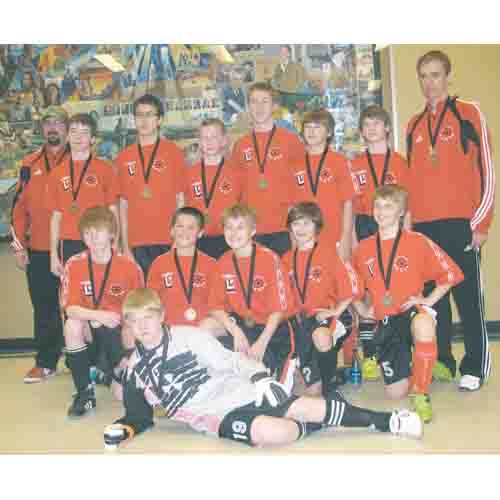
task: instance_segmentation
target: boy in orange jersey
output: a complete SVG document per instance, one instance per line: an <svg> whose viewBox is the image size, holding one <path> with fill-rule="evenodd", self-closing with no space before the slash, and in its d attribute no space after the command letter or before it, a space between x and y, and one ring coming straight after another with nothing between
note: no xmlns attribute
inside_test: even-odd
<svg viewBox="0 0 500 500"><path fill-rule="evenodd" d="M366 152L356 157L351 163L351 170L356 180L358 189L354 202L354 210L356 243L376 233L378 228L373 216L373 196L377 187L388 184L396 184L409 189L409 171L405 159L398 153L390 149L388 140L391 132L391 124L389 114L381 106L373 105L364 109L361 114L359 124L359 129L367 147ZM376 323L362 318L359 324L359 336L362 344L364 357L362 364L362 370L363 378L367 380L376 380L381 376L374 355L373 337L376 327ZM411 224L410 210L407 210L405 218L405 226L409 228Z"/></svg>
<svg viewBox="0 0 500 500"><path fill-rule="evenodd" d="M330 141L334 132L334 120L326 110L321 110L306 113L303 120L303 135L307 149L290 166L294 177L292 196L294 202L310 201L318 204L324 216L325 227L320 236L332 247L338 246L339 255L345 260L350 259L353 221L352 202L355 195L355 186L345 157L330 148Z"/></svg>
<svg viewBox="0 0 500 500"><path fill-rule="evenodd" d="M338 351L346 337L347 332L340 318L353 299L359 299L363 294L358 277L350 264L342 261L333 248L329 247L319 236L324 224L322 213L317 204L312 202L303 202L293 206L288 215L287 223L297 247L286 253L283 259L283 265L290 278L296 301L297 307L300 312L302 321L302 334L295 337L301 372L307 387L306 394L316 395L322 392L324 397L336 388L336 372Z"/></svg>
<svg viewBox="0 0 500 500"><path fill-rule="evenodd" d="M177 210L172 218L171 232L173 240L173 248L168 252L156 258L151 265L147 281L147 287L157 291L162 301L168 323L174 325L188 325L195 326L208 315L208 299L211 275L215 264L215 260L196 248L196 244L203 231L204 223L204 214L196 208L187 206Z"/></svg>
<svg viewBox="0 0 500 500"><path fill-rule="evenodd" d="M411 393L415 409L425 423L432 419L432 408L429 395L433 367L437 357L435 312L432 307L452 286L464 279L461 270L444 251L424 235L403 228L403 220L407 208L408 192L395 184L378 187L374 195L373 214L379 230L375 235L361 241L353 256L353 262L368 291L371 305L357 300L355 305L361 316L378 320L379 324L374 340L376 345L376 356L383 373L386 395L391 398L401 398ZM427 297L423 295L424 283L434 280L436 287Z"/></svg>
<svg viewBox="0 0 500 500"><path fill-rule="evenodd" d="M133 110L138 139L137 143L126 147L116 158L114 164L118 173L120 202L120 216L122 247L124 253L134 258L141 267L146 277L152 261L158 256L170 249L171 237L168 224L177 208L183 205L183 191L184 157L182 151L172 142L160 136L160 125L164 113L162 103L157 97L147 94L134 101Z"/></svg>
<svg viewBox="0 0 500 500"><path fill-rule="evenodd" d="M77 114L70 117L68 129L68 137L70 149L70 154L63 160L58 168L51 171L48 184L47 203L51 215L50 224L50 248L51 272L57 276L62 276L63 266L70 257L84 250L85 246L78 228L78 223L81 216L86 209L94 206L103 205L108 206L118 219L117 200L117 183L111 165L95 157L92 153L92 147L95 142L97 131L97 125L92 117L88 114Z"/></svg>
<svg viewBox="0 0 500 500"><path fill-rule="evenodd" d="M233 155L234 160L244 170L245 180L243 192L243 201L257 210L258 219L256 240L282 256L290 247L289 235L285 226L287 212L292 203L290 199L292 184L291 166L296 160L304 157L304 148L298 136L282 127L277 127L273 119L273 112L276 108L278 96L268 83L258 82L250 86L248 93L248 105L254 124L253 130L238 141L234 146Z"/></svg>
<svg viewBox="0 0 500 500"><path fill-rule="evenodd" d="M68 116L62 107L50 106L42 114L42 132L46 142L41 148L23 159L12 207L12 247L17 266L26 272L29 292L33 309L34 335L37 353L34 367L30 369L24 378L25 383L39 382L54 374L63 346L63 333L58 296L59 280L50 272L50 213L46 206L46 196L49 174L68 154L66 143L68 128Z"/></svg>
<svg viewBox="0 0 500 500"><path fill-rule="evenodd" d="M294 354L294 335L285 319L291 292L288 280L284 276L279 257L271 250L253 241L256 230L256 215L254 210L246 205L239 204L226 209L223 214L224 237L231 250L225 253L216 263L208 302L212 324L207 319L202 326L210 329L225 346L264 363L278 379L291 387L295 362L292 358Z"/></svg>
<svg viewBox="0 0 500 500"><path fill-rule="evenodd" d="M243 173L240 168L236 167L231 157L225 156L228 145L228 141L224 124L220 119L211 118L203 121L199 132L201 155L201 160L195 164L185 169L185 200L186 206L196 207L205 214L205 226L203 234L198 240L198 248L207 254L216 259L229 249L225 241L220 220L220 215L226 207L229 207L241 201L243 182Z"/></svg>
<svg viewBox="0 0 500 500"><path fill-rule="evenodd" d="M489 230L493 217L495 193L495 170L492 158L489 130L483 114L476 103L465 101L449 95L449 83L451 64L449 57L441 51L433 50L420 57L417 63L417 74L426 104L424 111L411 119L407 127L407 153L411 174L412 196L412 217L415 230L425 234L446 251L461 268L465 276L464 282L451 290L463 326L465 354L460 363L459 369L461 376L458 389L465 391L479 390L491 373L491 357L484 313L484 301L480 262L480 250L487 240ZM456 373L456 361L451 350L452 320L450 294L446 294L436 305L438 316L438 362L435 369L435 378L446 381L453 381Z"/></svg>
<svg viewBox="0 0 500 500"><path fill-rule="evenodd" d="M106 357L106 365L105 370L118 382L120 366L125 353L121 325L121 306L128 292L138 287L144 286L144 279L140 267L128 257L116 254L112 247L118 231L118 225L114 215L108 207L94 207L85 211L79 222L79 227L87 250L70 258L66 264L62 284L62 295L61 302L67 316L64 328L67 363L71 371L76 391L73 402L68 411L69 417L80 417L96 406L95 394L89 375L90 362L87 344L95 337ZM132 347L133 342L125 340L126 347Z"/></svg>

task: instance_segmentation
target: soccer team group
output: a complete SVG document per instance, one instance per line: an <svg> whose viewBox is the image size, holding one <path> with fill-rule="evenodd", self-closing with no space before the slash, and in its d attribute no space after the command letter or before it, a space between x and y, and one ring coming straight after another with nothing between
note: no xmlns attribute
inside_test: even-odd
<svg viewBox="0 0 500 500"><path fill-rule="evenodd" d="M200 160L187 166L180 148L158 134L164 111L160 99L147 93L133 103L137 142L122 150L111 165L92 154L97 128L90 114L67 115L61 107L48 107L41 122L46 144L23 160L12 211L13 253L18 266L26 271L33 310L37 350L36 363L23 380L37 383L53 375L63 350L76 390L67 415L79 418L97 406L92 372L124 403L125 415L104 429L105 445L114 447L152 426L159 409L167 417L190 424L196 430L256 446L288 443L328 426L363 427L418 438L433 415L429 391L432 380L453 381L458 371L451 347L450 292L454 297L464 328L465 354L459 366L459 390L476 391L487 381L491 368L479 266L480 249L486 240L494 206L494 174L487 127L478 106L448 95L450 60L442 51L430 51L417 61L417 73L427 106L407 125L407 159L389 148L391 126L388 113L378 105L362 109L359 127L367 149L351 161L329 147L335 124L326 109L305 113L301 137L273 123L277 95L268 83L257 82L248 89L248 106L255 127L231 147L222 120L206 119L199 129ZM350 405L338 390L337 357L341 348L348 364L358 335L363 350L362 371L365 380L383 379L385 394L392 399L410 398L413 409L379 412Z"/></svg>

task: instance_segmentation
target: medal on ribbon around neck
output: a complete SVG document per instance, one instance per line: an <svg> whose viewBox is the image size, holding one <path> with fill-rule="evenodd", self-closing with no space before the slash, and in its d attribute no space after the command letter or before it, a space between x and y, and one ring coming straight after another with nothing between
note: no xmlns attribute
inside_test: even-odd
<svg viewBox="0 0 500 500"><path fill-rule="evenodd" d="M189 321L195 321L197 317L197 313L195 309L191 307L187 309L186 309L184 313L184 318Z"/></svg>
<svg viewBox="0 0 500 500"><path fill-rule="evenodd" d="M152 199L153 195L151 188L150 189L149 185L145 185L143 190L142 195L144 199L148 200Z"/></svg>
<svg viewBox="0 0 500 500"><path fill-rule="evenodd" d="M433 165L435 166L439 163L439 159L436 146L430 146L429 149L429 154Z"/></svg>
<svg viewBox="0 0 500 500"><path fill-rule="evenodd" d="M266 190L268 187L268 182L266 178L264 177L260 177L259 182L259 188L263 190Z"/></svg>
<svg viewBox="0 0 500 500"><path fill-rule="evenodd" d="M70 208L71 213L76 214L79 212L79 208L77 203L76 201L72 201Z"/></svg>
<svg viewBox="0 0 500 500"><path fill-rule="evenodd" d="M390 293L388 292L387 291L384 295L383 302L384 306L390 307L393 303L393 299Z"/></svg>

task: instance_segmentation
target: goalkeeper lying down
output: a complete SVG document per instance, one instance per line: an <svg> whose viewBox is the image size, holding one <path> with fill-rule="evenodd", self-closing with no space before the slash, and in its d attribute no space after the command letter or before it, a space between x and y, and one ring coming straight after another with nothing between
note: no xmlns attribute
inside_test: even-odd
<svg viewBox="0 0 500 500"><path fill-rule="evenodd" d="M123 379L123 397L126 415L104 429L105 445L114 447L153 426L153 407L163 407L168 418L188 423L195 430L255 446L280 445L290 443L326 426L363 427L419 439L422 435L422 424L417 414L408 411L378 412L352 406L336 391L325 398L290 396L290 390L269 376L263 364L238 353L227 350L214 338L199 328L186 326L168 327L163 322L164 314L160 299L154 290L139 289L129 293L123 305L124 317L135 337L136 349L130 357Z"/></svg>

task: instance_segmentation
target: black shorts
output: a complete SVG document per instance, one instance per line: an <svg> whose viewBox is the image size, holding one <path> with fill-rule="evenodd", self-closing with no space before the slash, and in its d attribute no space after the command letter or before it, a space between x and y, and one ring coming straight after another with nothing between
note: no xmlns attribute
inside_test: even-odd
<svg viewBox="0 0 500 500"><path fill-rule="evenodd" d="M63 264L64 264L73 256L82 252L88 248L86 246L82 240L61 240L59 243L59 256Z"/></svg>
<svg viewBox="0 0 500 500"><path fill-rule="evenodd" d="M375 221L374 217L369 215L361 214L356 214L355 223L355 227L356 235L359 242L377 233L378 229L378 225Z"/></svg>
<svg viewBox="0 0 500 500"><path fill-rule="evenodd" d="M224 438L229 439L252 446L256 444L251 441L251 427L254 420L260 416L268 416L280 418L284 417L290 407L298 398L298 396L290 396L290 398L275 408L264 402L261 407L256 407L254 403L251 403L233 410L225 416L220 425L218 433L220 438Z"/></svg>
<svg viewBox="0 0 500 500"><path fill-rule="evenodd" d="M282 376L286 375L289 362L295 354L295 341L293 332L287 321L283 321L278 326L271 338L264 354L263 362L266 367L270 369L271 374L278 380L282 380ZM249 327L245 325L242 318L234 313L229 314L233 318L244 333L251 346L257 340L266 326L262 324L257 324L253 327ZM226 336L217 337L220 343L230 350L234 350L234 344L232 335L224 335Z"/></svg>
<svg viewBox="0 0 500 500"><path fill-rule="evenodd" d="M157 244L155 245L149 245L139 246L132 248L132 252L134 256L134 258L141 268L143 272L145 280L147 279L147 274L152 263L157 257L169 251L171 246L167 244Z"/></svg>
<svg viewBox="0 0 500 500"><path fill-rule="evenodd" d="M254 239L259 243L271 249L281 257L288 251L291 249L291 243L289 234L287 231L279 232L263 234L257 234Z"/></svg>
<svg viewBox="0 0 500 500"><path fill-rule="evenodd" d="M398 315L390 316L379 322L377 329L374 336L374 342L376 353L376 357L382 371L385 385L389 385L409 377L411 373L412 345L413 341L411 331L411 323L418 310L413 307L406 311Z"/></svg>
<svg viewBox="0 0 500 500"><path fill-rule="evenodd" d="M221 256L231 248L227 244L223 235L219 236L203 236L197 240L197 248L204 253L217 260Z"/></svg>

